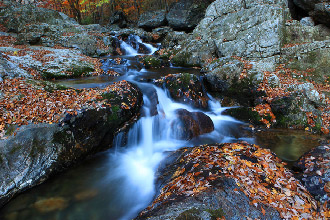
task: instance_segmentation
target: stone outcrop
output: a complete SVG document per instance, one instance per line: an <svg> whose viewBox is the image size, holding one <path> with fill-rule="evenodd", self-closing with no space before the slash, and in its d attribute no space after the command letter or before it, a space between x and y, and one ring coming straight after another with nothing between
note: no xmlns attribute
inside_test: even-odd
<svg viewBox="0 0 330 220"><path fill-rule="evenodd" d="M122 82L115 92L115 91L102 94L103 100L103 104L108 104L104 107L97 104L93 107L82 109L75 115L69 114L64 115L58 123L44 123L24 125L19 127L19 130L9 127L6 132L9 136L4 139L0 140L0 177L1 181L0 192L0 207L18 193L41 183L51 176L74 164L83 160L93 154L111 147L114 136L121 128L126 126L130 121L135 119L139 113L140 108L142 104L142 95L137 87L127 82Z"/></svg>
<svg viewBox="0 0 330 220"><path fill-rule="evenodd" d="M189 31L193 30L204 16L205 11L207 4L206 6L207 3L202 4L200 3L195 3L191 0L182 0L178 2L173 4L168 13L166 16L167 22L168 20L168 25L175 30L185 31Z"/></svg>
<svg viewBox="0 0 330 220"><path fill-rule="evenodd" d="M147 12L141 15L138 22L138 27L143 28L147 30L150 30L158 27L165 26L167 23L165 10L160 10L162 11L153 11Z"/></svg>
<svg viewBox="0 0 330 220"><path fill-rule="evenodd" d="M256 219L281 219L297 217L312 218L321 217L317 209L315 200L276 156L268 150L252 145L240 143L222 144L206 145L190 148L185 148L170 154L160 167L157 174L158 196L148 208L141 212L137 219L150 219L154 220L167 219L243 219L247 218ZM283 199L271 199L276 195ZM309 207L308 210L301 209L301 207Z"/></svg>

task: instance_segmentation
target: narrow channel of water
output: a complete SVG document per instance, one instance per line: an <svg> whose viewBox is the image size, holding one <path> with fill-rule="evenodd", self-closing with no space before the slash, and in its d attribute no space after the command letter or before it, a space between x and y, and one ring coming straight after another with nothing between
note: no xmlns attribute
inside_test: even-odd
<svg viewBox="0 0 330 220"><path fill-rule="evenodd" d="M80 80L68 80L61 83L78 88L99 86L103 87L116 80L128 80L138 85L144 94L144 105L142 111L142 116L132 127L127 135L127 141L125 141L125 134L119 133L115 140L112 148L106 152L100 153L82 164L49 180L45 183L20 195L1 210L0 219L10 220L27 219L43 220L88 219L103 220L132 219L151 202L155 193L154 177L157 167L164 156L166 152L175 150L181 147L194 145L227 142L235 142L239 140L244 140L250 143L257 143L254 137L247 137L239 132L242 123L230 117L221 114L224 109L216 100L211 99L209 103L210 108L205 114L211 118L215 126L215 130L211 133L202 135L189 141L177 140L177 132L172 125L177 118L175 112L179 109L185 109L191 112L200 111L190 106L175 102L168 96L167 92L149 83L141 82L141 79L160 77L162 73L140 69L135 57L138 53L137 45L144 43L136 36L132 36L128 42L121 42L122 51L126 51L127 55L120 57L123 62L119 65L112 62L114 56L103 60L105 70L116 70L121 76L115 79L103 77ZM175 72L195 72L195 69L161 69L164 75ZM157 49L148 44L143 45L153 54Z"/></svg>

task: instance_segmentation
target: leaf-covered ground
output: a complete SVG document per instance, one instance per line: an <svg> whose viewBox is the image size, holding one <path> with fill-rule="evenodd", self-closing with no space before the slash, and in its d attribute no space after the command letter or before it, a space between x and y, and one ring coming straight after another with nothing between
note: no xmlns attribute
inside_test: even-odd
<svg viewBox="0 0 330 220"><path fill-rule="evenodd" d="M4 136L9 126L17 126L26 125L30 123L58 123L65 113L77 115L80 110L91 108L97 108L112 107L108 102L104 101L107 97L103 94L113 94L111 95L121 97L123 93L127 93L132 87L127 81L123 81L117 82L102 89L84 89L80 90L60 88L53 84L42 81L27 80L20 78L13 79L5 79L0 85L0 137ZM125 109L130 108L136 104L136 98L132 97L129 103L121 103L121 108Z"/></svg>
<svg viewBox="0 0 330 220"><path fill-rule="evenodd" d="M279 212L282 218L287 219L325 219L330 217L330 211L324 206L318 204L305 188L293 175L289 170L285 168L285 164L272 153L268 150L252 145L241 143L234 144L212 145L206 145L197 147L184 149L184 156L180 157L179 167L173 175L170 182L162 188L161 193L147 210L152 210L156 206L174 200L179 196L194 196L201 192L206 192L211 187L216 187L217 180L225 177L234 179L237 186L234 191L242 191L250 200L251 204L260 208L262 213L265 214L265 210L258 204L262 204L273 208Z"/></svg>

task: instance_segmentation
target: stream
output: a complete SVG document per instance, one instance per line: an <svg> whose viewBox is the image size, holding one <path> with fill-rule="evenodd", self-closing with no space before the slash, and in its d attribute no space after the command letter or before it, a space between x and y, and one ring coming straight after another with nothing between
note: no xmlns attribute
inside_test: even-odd
<svg viewBox="0 0 330 220"><path fill-rule="evenodd" d="M220 103L210 96L209 109L203 112L212 119L215 127L214 131L188 141L179 140L176 133L171 125L176 119L176 109L185 109L191 112L201 111L190 106L173 101L166 92L147 81L173 73L185 72L199 74L199 70L174 67L147 70L140 67L137 58L139 45L147 49L149 54L153 54L158 49L150 44L143 43L138 36L130 36L127 42L121 41L121 49L126 52L124 56L102 58L104 71L113 70L119 73L119 77L109 77L105 76L59 81L58 83L76 88L104 87L116 81L127 80L138 85L143 93L144 104L141 111L142 116L130 129L126 137L124 133L119 133L114 140L113 147L107 151L99 153L81 164L66 171L50 179L43 184L19 195L4 207L0 212L0 219L9 220L23 219L40 220L126 220L134 218L140 211L148 206L153 199L156 193L154 181L157 168L168 152L184 147L205 144L244 141L269 148L285 161L290 162L297 160L301 155L310 149L317 146L319 137L302 131L276 130L262 131L256 134L242 130L243 123L221 113L227 108L221 107ZM113 61L117 58L122 58L122 63L118 65Z"/></svg>

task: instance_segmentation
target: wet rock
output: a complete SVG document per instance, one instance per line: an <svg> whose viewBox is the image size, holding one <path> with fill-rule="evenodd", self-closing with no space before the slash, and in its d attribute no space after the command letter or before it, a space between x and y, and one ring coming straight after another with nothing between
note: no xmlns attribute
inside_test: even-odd
<svg viewBox="0 0 330 220"><path fill-rule="evenodd" d="M116 25L120 28L126 28L127 26L127 19L125 15L122 11L115 11L115 13L110 17L109 21L109 25Z"/></svg>
<svg viewBox="0 0 330 220"><path fill-rule="evenodd" d="M158 195L151 205L139 214L138 219L150 219L154 220L167 219L243 219L248 218L255 219L278 219L304 216L318 216L316 202L308 192L276 156L268 150L252 145L241 143L233 144L222 144L206 145L190 148L184 148L173 153L161 164L157 173ZM270 203L268 199L274 196L283 196L284 200L273 200L274 204ZM310 207L307 212L300 209L300 205ZM296 185L299 189L291 188ZM284 209L278 208L280 206Z"/></svg>
<svg viewBox="0 0 330 220"><path fill-rule="evenodd" d="M118 131L133 121L139 114L141 105L143 101L142 94L136 86L125 81L125 82L118 83L115 91L104 92L102 95L103 99L102 103L107 104L103 107L98 105L84 108L78 111L76 115L72 114L62 114L59 123L45 123L22 125L15 132L15 126L13 132L15 134L0 140L0 177L1 181L0 190L0 206L4 205L5 203L18 193L42 183L51 176L77 163L98 152L108 149L112 146L113 140Z"/></svg>
<svg viewBox="0 0 330 220"><path fill-rule="evenodd" d="M68 207L68 202L65 198L59 197L51 197L53 198L42 199L34 203L33 205L36 210L43 213L46 213L54 211L59 211L64 209Z"/></svg>
<svg viewBox="0 0 330 220"><path fill-rule="evenodd" d="M190 0L182 0L178 2L173 4L168 13L166 16L166 18L170 27L176 30L184 31L188 31L193 30L204 16L205 10L207 6L207 3L203 4L197 4Z"/></svg>
<svg viewBox="0 0 330 220"><path fill-rule="evenodd" d="M315 198L317 200L324 204L325 202L330 203L330 147L325 145L324 146L320 146L313 149L305 154L296 162L294 166L297 171L300 171L296 177L301 180L303 184Z"/></svg>
<svg viewBox="0 0 330 220"><path fill-rule="evenodd" d="M208 108L208 103L209 99L207 95L202 86L202 84L197 76L192 74L184 73L178 74L171 74L158 80L153 81L156 85L168 90L172 98L177 101L189 104L191 104L195 107L204 109Z"/></svg>
<svg viewBox="0 0 330 220"><path fill-rule="evenodd" d="M138 27L148 30L149 30L166 25L167 23L165 10L160 10L162 11L152 11L146 12L140 16L138 23Z"/></svg>
<svg viewBox="0 0 330 220"><path fill-rule="evenodd" d="M193 138L203 134L212 132L214 130L214 126L213 122L210 117L201 112L190 112L184 109L180 109L176 111L176 113L178 119L173 122L172 125L175 134L174 134L176 138L185 140L189 140Z"/></svg>

